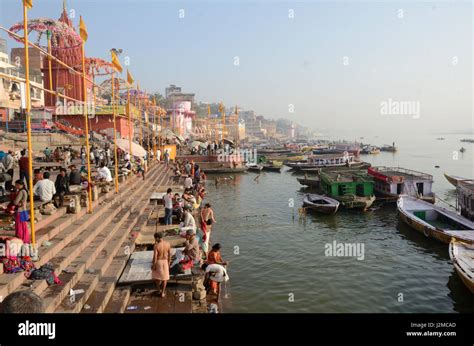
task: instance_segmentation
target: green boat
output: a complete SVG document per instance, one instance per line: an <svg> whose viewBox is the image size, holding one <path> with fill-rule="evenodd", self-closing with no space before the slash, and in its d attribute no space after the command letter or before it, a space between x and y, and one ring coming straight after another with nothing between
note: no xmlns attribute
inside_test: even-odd
<svg viewBox="0 0 474 346"><path fill-rule="evenodd" d="M319 173L320 177L320 187L329 196L339 201L344 208L353 209L361 209L365 211L372 205L375 200L374 191L374 181L366 172L354 170L355 171L322 171Z"/></svg>

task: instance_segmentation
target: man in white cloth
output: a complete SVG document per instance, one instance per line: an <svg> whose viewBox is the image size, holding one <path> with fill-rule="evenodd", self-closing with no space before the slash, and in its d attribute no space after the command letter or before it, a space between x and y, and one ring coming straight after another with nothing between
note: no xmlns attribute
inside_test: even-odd
<svg viewBox="0 0 474 346"><path fill-rule="evenodd" d="M193 185L193 181L190 175L188 175L185 180L184 183L185 190L186 189L190 189L192 186Z"/></svg>
<svg viewBox="0 0 474 346"><path fill-rule="evenodd" d="M107 182L111 182L113 179L111 173L109 169L105 164L106 163L102 161L100 165L100 168L97 170L98 174L97 178L98 180L102 180Z"/></svg>
<svg viewBox="0 0 474 346"><path fill-rule="evenodd" d="M38 197L40 201L46 202L50 202L53 198L54 194L56 194L56 190L55 185L49 178L51 173L47 172L46 171L43 175L43 179L38 181L35 185L33 189L33 191L34 195Z"/></svg>

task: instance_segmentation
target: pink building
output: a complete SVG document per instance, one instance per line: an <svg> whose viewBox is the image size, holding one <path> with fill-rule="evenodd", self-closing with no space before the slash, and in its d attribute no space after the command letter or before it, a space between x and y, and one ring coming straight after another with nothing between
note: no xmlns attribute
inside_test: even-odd
<svg viewBox="0 0 474 346"><path fill-rule="evenodd" d="M183 101L179 102L175 102L173 105L173 108L168 110L168 114L170 117L170 126L172 131L179 135L185 137L192 132L192 122L195 116L195 112L191 110L191 102L187 101Z"/></svg>

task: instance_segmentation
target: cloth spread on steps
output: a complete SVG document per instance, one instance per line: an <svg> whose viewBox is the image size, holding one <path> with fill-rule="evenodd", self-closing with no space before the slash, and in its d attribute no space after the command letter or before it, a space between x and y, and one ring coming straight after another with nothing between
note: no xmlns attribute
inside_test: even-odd
<svg viewBox="0 0 474 346"><path fill-rule="evenodd" d="M7 273L15 273L19 272L24 271L28 273L32 270L34 270L35 266L30 257L28 256L19 257L15 256L11 256L7 257L2 257L2 261L4 268L4 272Z"/></svg>
<svg viewBox="0 0 474 346"><path fill-rule="evenodd" d="M30 274L28 278L32 280L41 280L45 279L47 281L48 285L58 284L62 284L62 283L55 273L54 268L52 264L48 262L42 266L38 269L33 270Z"/></svg>

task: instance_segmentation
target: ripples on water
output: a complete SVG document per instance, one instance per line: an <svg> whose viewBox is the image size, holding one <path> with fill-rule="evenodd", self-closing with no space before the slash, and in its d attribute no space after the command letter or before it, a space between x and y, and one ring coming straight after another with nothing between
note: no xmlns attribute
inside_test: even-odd
<svg viewBox="0 0 474 346"><path fill-rule="evenodd" d="M228 270L231 279L227 285L228 299L224 299L225 312L454 312L474 312L474 297L463 285L450 262L447 245L424 237L398 222L395 204L384 205L380 209L366 213L342 210L333 216L307 214L305 219L299 220L297 208L301 206L305 192L290 172L262 173L258 183L254 181L255 174L249 173L236 176L235 185L222 185L217 188L211 183L208 188L210 201L215 209L218 222L215 226L211 240L223 244L223 257L231 262ZM324 252L326 243L339 242L363 243L365 247L365 260L358 260L354 257L327 257ZM454 197L448 185L441 184L446 190L441 192L444 197ZM290 199L294 199L294 209L289 207ZM399 294L403 294L403 302L398 302ZM289 301L290 295L294 295L294 302ZM238 247L239 254L233 254Z"/></svg>

